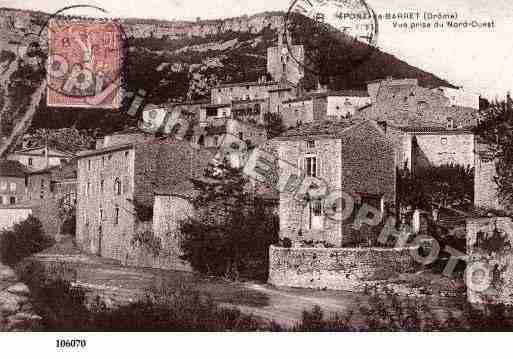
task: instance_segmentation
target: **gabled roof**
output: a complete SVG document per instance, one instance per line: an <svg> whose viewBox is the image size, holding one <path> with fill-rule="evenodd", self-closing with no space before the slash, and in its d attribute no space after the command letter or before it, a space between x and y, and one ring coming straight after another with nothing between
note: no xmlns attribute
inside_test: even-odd
<svg viewBox="0 0 513 359"><path fill-rule="evenodd" d="M27 173L29 172L27 168L23 165L17 161L7 160L0 160L0 177L20 177L24 178Z"/></svg>
<svg viewBox="0 0 513 359"><path fill-rule="evenodd" d="M57 147L48 146L48 154L49 156L53 156L72 157L73 153L66 151L55 148ZM37 146L39 147L28 148L19 150L14 152L14 154L21 155L32 155L31 152L36 151L43 150L47 148L44 146ZM42 155L40 154L32 154L35 155Z"/></svg>

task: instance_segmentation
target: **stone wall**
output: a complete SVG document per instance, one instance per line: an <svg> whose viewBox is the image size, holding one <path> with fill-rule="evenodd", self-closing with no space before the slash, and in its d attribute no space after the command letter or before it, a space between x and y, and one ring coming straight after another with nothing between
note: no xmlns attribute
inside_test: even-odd
<svg viewBox="0 0 513 359"><path fill-rule="evenodd" d="M511 218L505 217L497 217L495 218L487 218L469 219L466 226L467 234L467 252L468 256L467 269L467 295L469 302L481 304L513 304L513 222Z"/></svg>
<svg viewBox="0 0 513 359"><path fill-rule="evenodd" d="M278 286L357 291L361 291L369 284L382 280L388 279L400 273L414 272L420 267L409 252L418 249L414 248L291 248L286 248L270 246L269 283Z"/></svg>

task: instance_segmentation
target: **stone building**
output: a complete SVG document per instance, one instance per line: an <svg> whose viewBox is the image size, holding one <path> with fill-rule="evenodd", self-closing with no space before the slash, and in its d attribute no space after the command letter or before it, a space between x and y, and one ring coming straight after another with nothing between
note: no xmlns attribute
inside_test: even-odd
<svg viewBox="0 0 513 359"><path fill-rule="evenodd" d="M12 206L21 204L25 202L27 195L27 189L26 176L28 172L28 169L17 161L1 159L0 162L0 205L5 206Z"/></svg>
<svg viewBox="0 0 513 359"><path fill-rule="evenodd" d="M40 147L21 149L7 156L9 160L17 161L26 166L31 171L37 171L47 167L59 165L68 161L73 157L73 154L69 152L46 146L42 146Z"/></svg>
<svg viewBox="0 0 513 359"><path fill-rule="evenodd" d="M384 214L385 208L395 202L396 168L394 147L377 124L372 121L365 121L354 124L343 122L318 122L301 126L285 133L279 140L279 174L281 183L287 183L292 170L295 180L305 178L300 186L294 190L283 190L280 194L280 236L289 238L296 243L304 240L328 243L338 247L353 243L354 239L341 221L335 220L327 214L338 204L329 203L328 199L321 196L311 195L308 201L301 192L305 185L313 181L321 189L324 183L328 188L328 192L335 191L342 191L352 197L358 205L369 204Z"/></svg>
<svg viewBox="0 0 513 359"><path fill-rule="evenodd" d="M290 35L284 33L284 31L280 31L278 37L278 42L277 46L267 48L267 71L271 76L274 81L281 81L286 80L296 85L305 77L303 65L305 60L304 47L303 45L286 45L287 38L290 39Z"/></svg>
<svg viewBox="0 0 513 359"><path fill-rule="evenodd" d="M60 234L63 222L70 218L65 218L65 213L71 214L76 208L77 163L74 159L69 162L64 164L46 168L38 171L33 171L27 175L27 198L26 203L31 206L34 216L40 220L43 226L44 231L50 236L54 237Z"/></svg>
<svg viewBox="0 0 513 359"><path fill-rule="evenodd" d="M468 92L460 88L456 89L454 88L439 86L435 90L441 93L448 98L451 106L459 106L471 108L478 110L481 108L479 103L480 97L478 94Z"/></svg>
<svg viewBox="0 0 513 359"><path fill-rule="evenodd" d="M413 126L399 127L380 123L387 136L394 144L396 148L396 163L401 167L405 166L411 170L423 167L432 166L448 165L452 164L467 167L474 167L474 135L471 130L465 129L447 129L440 127L417 127Z"/></svg>
<svg viewBox="0 0 513 359"><path fill-rule="evenodd" d="M418 81L414 79L389 79L375 81L368 84L368 90L372 103L360 109L354 116L360 119L377 121L384 129L387 135L396 146L397 163L412 169L416 166L451 164L474 167L474 137L471 130L479 121L479 111L474 108L461 106L452 104L450 99L442 92L436 89L430 89L418 86Z"/></svg>
<svg viewBox="0 0 513 359"><path fill-rule="evenodd" d="M468 107L452 105L450 99L438 91L418 86L417 79L388 79L375 81L368 84L368 90L371 100L371 104L359 110L356 115L365 119L377 121L383 121L390 125L401 127L413 126L422 127L441 127L450 129L457 128L469 128L478 124L479 116L478 110Z"/></svg>
<svg viewBox="0 0 513 359"><path fill-rule="evenodd" d="M269 98L273 97L273 105L280 97L285 98L295 96L296 86L288 81L268 81L264 77L258 81L252 82L222 84L212 88L211 93L211 104L229 104L233 101L248 100L255 100L264 99L269 101L269 107L271 107ZM276 94L283 91L284 95Z"/></svg>
<svg viewBox="0 0 513 359"><path fill-rule="evenodd" d="M132 257L135 250L132 240L137 232L151 229L152 211L154 204L154 192L170 191L176 186L198 175L210 160L210 153L192 148L188 143L172 138L158 139L152 138L145 142L127 143L95 150L81 152L78 156L77 199L77 242L81 248L88 252L128 263L135 261Z"/></svg>
<svg viewBox="0 0 513 359"><path fill-rule="evenodd" d="M370 104L370 97L366 91L352 90L343 90L339 91L325 91L309 93L303 96L284 101L279 108L278 112L282 117L286 127L295 127L299 123L310 123L315 121L340 120L351 117L361 108Z"/></svg>
<svg viewBox="0 0 513 359"><path fill-rule="evenodd" d="M26 175L28 171L23 165L16 161L11 161L3 159L0 162L0 230L11 228L14 224L25 220L32 212L31 208L26 205Z"/></svg>

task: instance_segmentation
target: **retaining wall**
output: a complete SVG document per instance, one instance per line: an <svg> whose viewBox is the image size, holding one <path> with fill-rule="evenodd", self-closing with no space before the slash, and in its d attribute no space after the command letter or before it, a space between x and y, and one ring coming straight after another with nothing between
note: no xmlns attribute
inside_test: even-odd
<svg viewBox="0 0 513 359"><path fill-rule="evenodd" d="M415 261L410 252L418 249L418 247L400 248L287 248L270 246L270 255L269 283L278 286L357 291L363 290L368 284L393 277L400 273L413 272L421 266Z"/></svg>

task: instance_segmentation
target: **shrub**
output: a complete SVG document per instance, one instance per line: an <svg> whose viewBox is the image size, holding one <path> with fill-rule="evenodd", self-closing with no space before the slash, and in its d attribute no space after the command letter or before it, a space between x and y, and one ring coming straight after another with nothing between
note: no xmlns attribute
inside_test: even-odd
<svg viewBox="0 0 513 359"><path fill-rule="evenodd" d="M0 234L0 261L11 266L15 265L25 258L33 254L41 251L49 247L54 244L54 241L44 233L41 222L35 216L29 216L25 221L15 224L11 230L3 230Z"/></svg>
<svg viewBox="0 0 513 359"><path fill-rule="evenodd" d="M107 308L97 296L96 303L86 304L87 293L62 281L56 281L47 284L30 288L34 297L34 310L43 317L43 329L54 331L173 331L247 331L268 330L271 326L250 315L246 315L235 309L218 308L209 298L205 298L192 291L180 291L162 300L151 301L149 294L147 300L143 300L133 304L116 308ZM272 324L272 328L279 328L276 324Z"/></svg>
<svg viewBox="0 0 513 359"><path fill-rule="evenodd" d="M228 279L237 279L241 277L256 279L267 280L269 246L278 242L279 222L278 218L264 201L247 193L246 186L249 180L243 177L242 173L225 165L217 168L223 174L217 175L212 174L210 180L206 181L193 180L193 182L199 194L193 203L199 215L195 218L191 218L181 223L180 230L183 236L182 247L184 253L182 258L190 263L195 270L206 274L222 276Z"/></svg>

